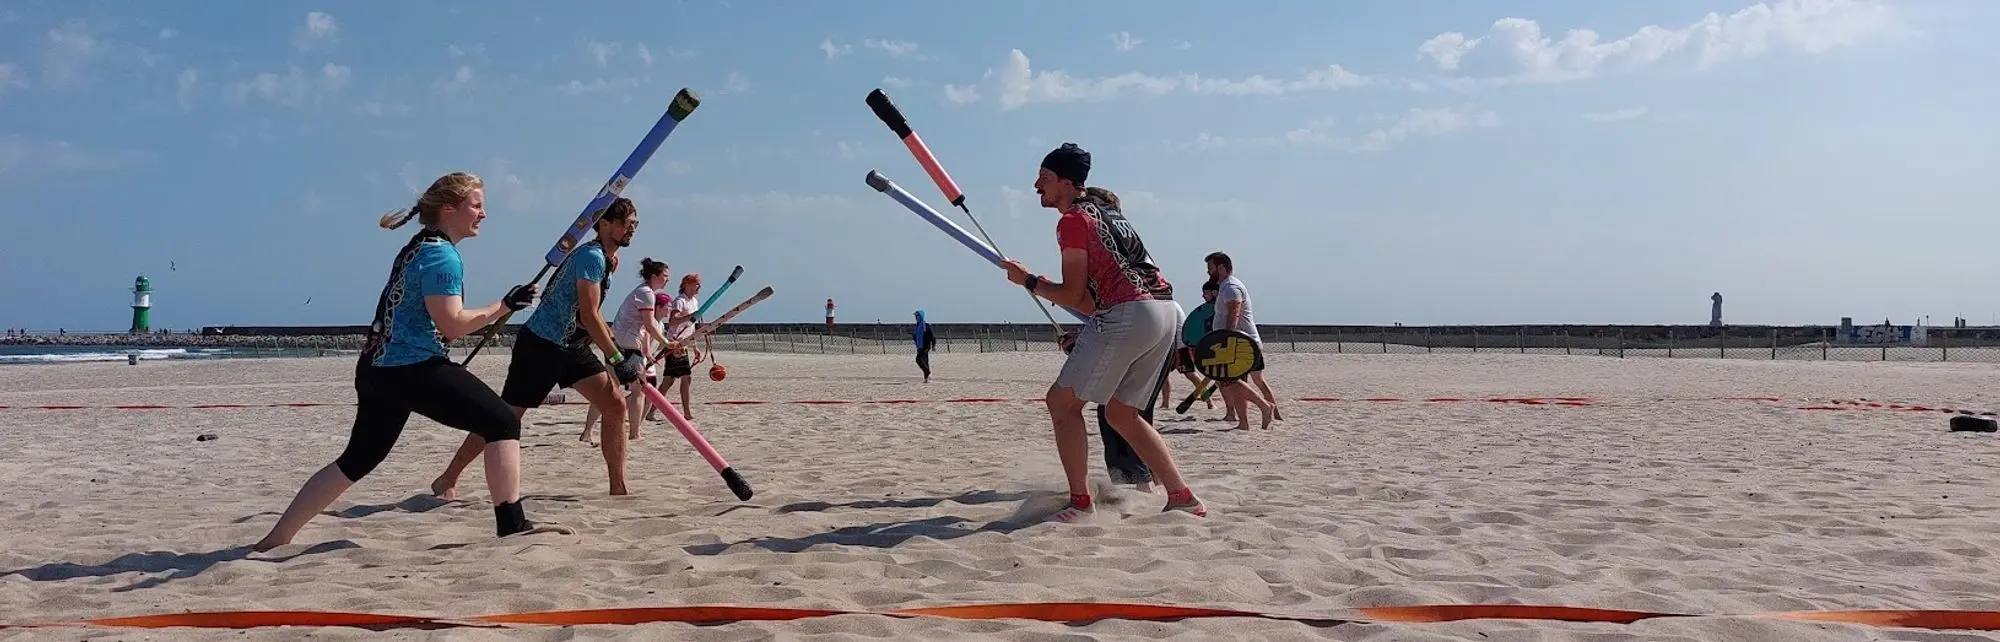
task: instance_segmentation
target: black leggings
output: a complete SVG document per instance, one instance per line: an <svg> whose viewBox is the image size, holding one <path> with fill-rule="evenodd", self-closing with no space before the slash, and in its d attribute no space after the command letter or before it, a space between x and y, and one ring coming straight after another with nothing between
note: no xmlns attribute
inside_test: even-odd
<svg viewBox="0 0 2000 642"><path fill-rule="evenodd" d="M1152 482L1152 472L1128 442L1111 425L1106 416L1107 410L1106 405L1099 404L1096 409L1099 432L1104 448L1104 459L1108 472L1116 472L1129 483ZM1173 369L1175 361L1171 352L1162 369L1151 396L1139 413L1150 425L1154 420L1154 411L1160 391Z"/></svg>
<svg viewBox="0 0 2000 642"><path fill-rule="evenodd" d="M929 377L931 373L929 354L929 350L919 350L916 355L915 361L925 377Z"/></svg>
<svg viewBox="0 0 2000 642"><path fill-rule="evenodd" d="M489 443L519 439L521 429L511 407L485 383L458 364L444 358L435 358L418 363L392 367L375 367L363 363L356 368L355 383L359 401L348 444L335 463L349 481L359 481L383 461L395 445L412 412L447 426L479 435Z"/></svg>

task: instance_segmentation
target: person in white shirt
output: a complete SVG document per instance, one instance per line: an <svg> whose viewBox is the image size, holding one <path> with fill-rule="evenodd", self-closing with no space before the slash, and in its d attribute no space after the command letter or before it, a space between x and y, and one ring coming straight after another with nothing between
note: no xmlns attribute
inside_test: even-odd
<svg viewBox="0 0 2000 642"><path fill-rule="evenodd" d="M1204 258L1209 278L1220 285L1211 326L1213 330L1231 329L1247 333L1259 348L1258 357L1252 367L1249 377L1256 387L1241 385L1226 385L1222 390L1229 413L1236 417L1239 429L1249 429L1247 406L1251 404L1258 406L1262 415L1262 427L1268 429L1274 419L1280 419L1276 398L1265 381L1263 374L1265 366L1262 356L1263 345L1255 324L1250 298L1243 283L1233 276L1233 261L1227 254L1217 251Z"/></svg>
<svg viewBox="0 0 2000 642"><path fill-rule="evenodd" d="M690 352L694 348L687 344L696 331L693 316L700 308L699 294L701 287L701 279L699 273L689 273L682 278L678 295L674 297L665 314L667 340L671 342L670 351L664 362L662 378L667 388L671 388L677 380L680 386L681 405L680 410L685 418L694 419L691 404L692 359Z"/></svg>
<svg viewBox="0 0 2000 642"><path fill-rule="evenodd" d="M640 358L642 363L654 350L650 346L665 346L667 342L656 319L655 300L657 290L665 286L669 277L669 266L663 262L643 257L640 272L641 283L623 298L611 326L614 342L620 350L622 358ZM639 440L641 419L649 407L639 383L629 386L627 401L627 441ZM587 414L579 441L595 445L591 429L596 423L598 415L594 405ZM643 375L648 384L654 382L655 377L650 371Z"/></svg>

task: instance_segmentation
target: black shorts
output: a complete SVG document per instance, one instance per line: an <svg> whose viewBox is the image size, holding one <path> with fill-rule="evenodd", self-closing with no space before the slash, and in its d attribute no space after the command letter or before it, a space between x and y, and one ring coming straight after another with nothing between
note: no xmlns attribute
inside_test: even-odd
<svg viewBox="0 0 2000 642"><path fill-rule="evenodd" d="M692 364L688 352L678 355L669 354L664 361L663 374L665 378L670 379L692 376Z"/></svg>
<svg viewBox="0 0 2000 642"><path fill-rule="evenodd" d="M540 337L523 326L518 332L512 351L512 356L501 396L509 405L520 408L538 408L550 392L557 388L571 388L578 382L607 371L605 366L588 347L568 348Z"/></svg>
<svg viewBox="0 0 2000 642"><path fill-rule="evenodd" d="M1174 368L1177 372L1184 373L1195 373L1196 353L1194 348L1190 347L1183 347L1174 351L1173 356Z"/></svg>

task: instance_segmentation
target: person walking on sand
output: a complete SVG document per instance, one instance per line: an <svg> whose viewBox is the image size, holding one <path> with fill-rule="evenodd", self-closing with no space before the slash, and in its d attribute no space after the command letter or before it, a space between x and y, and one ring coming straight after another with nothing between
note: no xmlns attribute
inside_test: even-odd
<svg viewBox="0 0 2000 642"><path fill-rule="evenodd" d="M611 495L629 495L626 476L626 432L613 428L609 422L626 417L626 401L619 389L639 379L644 360L624 358L600 309L609 276L608 267L619 249L630 245L638 224L637 210L630 198L616 198L596 221L594 239L575 248L552 278L548 294L517 333L501 396L519 417L541 404L555 387L574 388L597 409L603 423L601 451L605 462ZM485 444L475 435L469 435L461 445L443 473L430 485L439 499L453 500L457 481ZM613 365L610 371L590 349L594 344Z"/></svg>
<svg viewBox="0 0 2000 642"><path fill-rule="evenodd" d="M1198 357L1194 346L1209 332L1219 285L1212 280L1203 283L1201 290L1203 302L1188 313L1182 324L1182 328L1174 359L1174 368L1190 382L1191 390L1200 388L1202 378L1198 375L1196 367ZM1168 407L1170 395L1163 391L1161 408ZM1209 410L1214 408L1213 398L1204 398L1204 402Z"/></svg>
<svg viewBox="0 0 2000 642"><path fill-rule="evenodd" d="M913 338L916 348L916 354L915 361L922 373L924 383L928 383L931 377L930 354L936 344L936 338L926 320L924 311L919 309L914 312L915 324L913 330Z"/></svg>
<svg viewBox="0 0 2000 642"><path fill-rule="evenodd" d="M1268 429L1274 419L1282 418L1275 398L1263 376L1265 365L1262 355L1263 345L1256 326L1247 289L1240 280L1233 276L1233 261L1225 252L1216 251L1204 258L1209 278L1218 284L1217 309L1210 327L1215 330L1232 329L1249 335L1258 348L1258 356L1251 367L1249 378L1256 386L1242 385L1241 381L1223 386L1222 391L1226 404L1237 419L1239 429L1249 429L1247 405L1255 404L1262 414L1262 427Z"/></svg>
<svg viewBox="0 0 2000 642"><path fill-rule="evenodd" d="M827 298L825 306L825 326L829 334L832 332L835 324L835 303L833 298Z"/></svg>
<svg viewBox="0 0 2000 642"><path fill-rule="evenodd" d="M463 306L463 263L456 244L477 235L485 217L483 182L473 174L458 172L436 178L410 210L384 218L382 226L394 230L416 217L423 226L396 255L355 367L354 385L358 400L347 446L333 462L311 475L270 530L252 549L261 553L290 543L303 526L386 459L413 412L479 438L486 458L485 475L492 502L498 537L537 531L574 533L565 526L539 526L527 518L520 497L520 420L488 385L449 358L445 343L468 335L533 302L537 288L531 284L513 286L500 301L472 310Z"/></svg>
<svg viewBox="0 0 2000 642"><path fill-rule="evenodd" d="M612 323L613 337L624 359L639 359L643 364L654 351L654 346L665 347L670 343L664 336L656 312L657 293L666 285L669 277L667 264L643 257L639 274L641 281L622 301ZM641 418L650 407L638 383L630 384L627 398L627 441L637 441L641 434ZM587 413L580 440L593 445L592 430L598 413L594 404ZM644 378L651 382L654 378L648 373Z"/></svg>
<svg viewBox="0 0 2000 642"><path fill-rule="evenodd" d="M1070 496L1068 506L1051 516L1055 521L1072 522L1094 513L1087 477L1088 442L1083 410L1086 401L1108 406L1105 415L1112 428L1126 440L1168 492L1165 509L1206 516L1206 509L1182 478L1166 442L1140 412L1150 406L1183 317L1180 307L1172 299L1172 288L1152 262L1137 232L1124 217L1115 196L1104 190L1084 187L1092 163L1089 153L1073 143L1066 143L1044 156L1034 184L1042 206L1061 212L1055 231L1061 254L1060 282L1033 273L1019 260L1007 259L1003 263L1008 279L1038 297L1091 314L1045 398Z"/></svg>
<svg viewBox="0 0 2000 642"><path fill-rule="evenodd" d="M680 388L681 405L680 410L685 418L692 420L694 416L691 404L691 389L694 347L690 343L697 328L692 316L700 309L699 293L703 284L699 273L689 273L682 278L678 293L670 304L667 318L668 328L666 335L671 342L668 355L663 362L663 381L669 389L677 383Z"/></svg>

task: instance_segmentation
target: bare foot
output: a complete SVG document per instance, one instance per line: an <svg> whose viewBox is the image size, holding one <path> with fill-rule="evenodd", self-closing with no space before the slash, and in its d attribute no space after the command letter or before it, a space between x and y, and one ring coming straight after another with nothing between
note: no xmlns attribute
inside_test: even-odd
<svg viewBox="0 0 2000 642"><path fill-rule="evenodd" d="M629 495L630 493L629 489L623 484L613 484L608 495L617 496Z"/></svg>
<svg viewBox="0 0 2000 642"><path fill-rule="evenodd" d="M1268 409L1263 409L1262 416L1262 423L1261 427L1264 429L1270 429L1276 413L1275 408L1270 408Z"/></svg>
<svg viewBox="0 0 2000 642"><path fill-rule="evenodd" d="M268 535L251 547L254 552L267 552L278 547L291 543L288 540L284 541L272 540L272 536Z"/></svg>
<svg viewBox="0 0 2000 642"><path fill-rule="evenodd" d="M627 441L637 441L641 439L641 431L637 426L629 428L627 435Z"/></svg>
<svg viewBox="0 0 2000 642"><path fill-rule="evenodd" d="M441 477L436 479L431 483L430 487L435 497L440 500L445 501L456 501L457 497L455 487L455 481L447 481L445 478Z"/></svg>
<svg viewBox="0 0 2000 642"><path fill-rule="evenodd" d="M583 443L595 448L599 443L593 436L593 431L588 428L586 428L579 436L578 440Z"/></svg>

